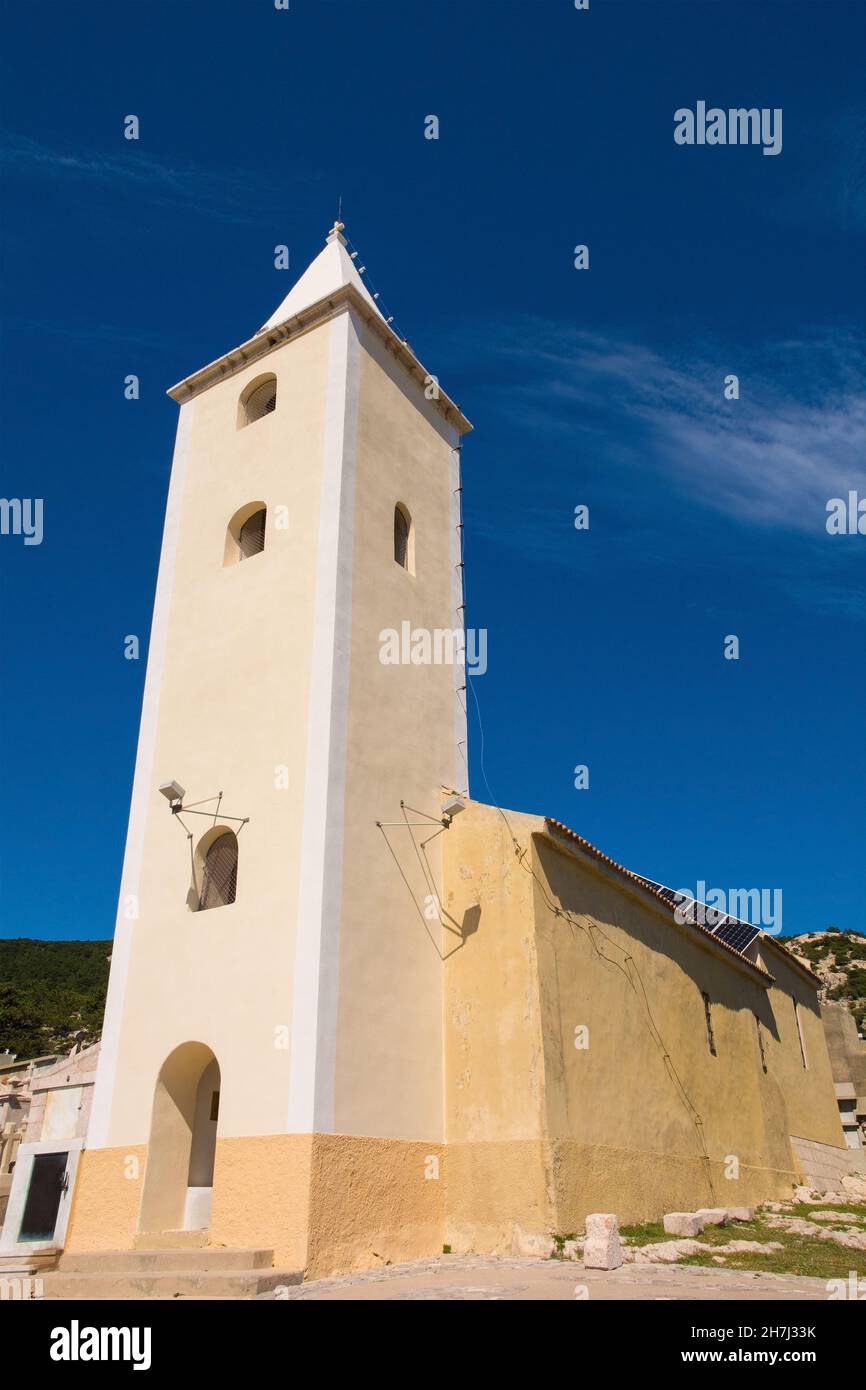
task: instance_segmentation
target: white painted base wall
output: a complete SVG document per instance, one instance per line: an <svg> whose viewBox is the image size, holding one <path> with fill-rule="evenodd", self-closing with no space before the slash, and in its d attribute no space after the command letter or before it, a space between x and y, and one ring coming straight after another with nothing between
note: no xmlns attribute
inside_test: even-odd
<svg viewBox="0 0 866 1390"><path fill-rule="evenodd" d="M183 1230L190 1231L207 1229L210 1225L213 1190L212 1186L206 1187L188 1187L184 1210L184 1217Z"/></svg>

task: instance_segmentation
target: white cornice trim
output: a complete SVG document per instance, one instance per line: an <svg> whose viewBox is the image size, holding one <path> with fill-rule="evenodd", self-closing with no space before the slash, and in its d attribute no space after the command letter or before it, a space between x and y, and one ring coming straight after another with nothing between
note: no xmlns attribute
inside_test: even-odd
<svg viewBox="0 0 866 1390"><path fill-rule="evenodd" d="M181 405L218 382L236 374L251 364L261 360L277 348L333 317L347 307L353 310L382 340L409 373L425 385L429 374L409 347L385 322L376 308L369 304L353 285L347 284L274 327L264 329L245 342L170 388L167 394ZM473 427L455 402L439 387L438 399L431 401L461 436Z"/></svg>

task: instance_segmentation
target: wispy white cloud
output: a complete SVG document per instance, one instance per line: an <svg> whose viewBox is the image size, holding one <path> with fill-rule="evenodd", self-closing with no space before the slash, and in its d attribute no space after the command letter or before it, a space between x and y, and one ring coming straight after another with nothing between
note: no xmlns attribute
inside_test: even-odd
<svg viewBox="0 0 866 1390"><path fill-rule="evenodd" d="M152 158L138 144L130 142L122 154L112 155L54 148L17 134L8 134L0 145L0 165L7 173L16 172L55 180L63 178L100 185L146 201L195 209L224 221L239 223L253 222L260 216L262 207L270 205L263 181L246 169L216 169L200 164L169 163Z"/></svg>
<svg viewBox="0 0 866 1390"><path fill-rule="evenodd" d="M115 348L118 342L149 351L164 353L171 344L176 345L181 336L175 327L159 331L151 330L136 323L119 322L113 323L82 321L66 322L7 314L3 319L6 326L32 335L49 336L61 341L98 348L105 346Z"/></svg>
<svg viewBox="0 0 866 1390"><path fill-rule="evenodd" d="M509 386L501 395L505 409L549 427L598 431L619 419L617 450L641 455L645 466L665 473L695 500L748 523L824 533L827 499L854 489L866 496L866 393L860 344L849 336L764 345L759 351L733 354L704 345L676 361L638 343L598 336L545 320L531 319L497 326L492 351ZM739 377L740 400L724 399L724 379L731 373Z"/></svg>

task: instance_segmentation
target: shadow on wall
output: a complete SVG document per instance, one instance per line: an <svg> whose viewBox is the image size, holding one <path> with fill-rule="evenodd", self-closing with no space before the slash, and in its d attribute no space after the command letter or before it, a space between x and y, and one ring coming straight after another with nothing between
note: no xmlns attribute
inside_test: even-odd
<svg viewBox="0 0 866 1390"><path fill-rule="evenodd" d="M574 928L536 901L539 984L548 1072L553 1084L549 1096L555 1131L625 1148L640 1147L675 1154L741 1154L744 1162L789 1168L785 1071L780 1068L777 1044L790 1044L784 1020L777 1021L767 988L732 959L730 964L690 926L683 927L600 871L541 836L534 837L536 863L551 899L575 917ZM574 1025L585 1026L587 1066L575 1066Z"/></svg>
<svg viewBox="0 0 866 1390"><path fill-rule="evenodd" d="M692 930L698 938L698 928L681 927L667 917L666 908L657 913L654 908L618 888L603 875L540 837L536 837L536 851L554 899L576 918L595 925L593 932L579 930L587 951L595 957L600 968L622 978L623 985L630 989L629 974L642 977L651 958L643 966L633 955L631 968L624 967L631 940L674 964L694 985L695 1017L704 1017L703 995L708 994L713 1009L717 1006L733 1011L746 1011L757 1017L777 1042L780 1034L766 989L759 981L746 978L733 959L730 964L716 957L699 939L690 940L686 933ZM648 1000L650 1007L663 1007L664 999Z"/></svg>
<svg viewBox="0 0 866 1390"><path fill-rule="evenodd" d="M478 904L468 908L464 913L460 930L463 943L471 936L477 933L479 929L481 914L481 906Z"/></svg>

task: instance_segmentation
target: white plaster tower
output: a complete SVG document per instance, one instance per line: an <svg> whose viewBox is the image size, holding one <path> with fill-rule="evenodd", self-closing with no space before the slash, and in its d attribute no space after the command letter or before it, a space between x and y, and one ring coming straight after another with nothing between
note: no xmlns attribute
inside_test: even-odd
<svg viewBox="0 0 866 1390"><path fill-rule="evenodd" d="M386 321L364 284L337 222L321 252L261 330L170 390L180 412L161 555L101 1060L91 1126L70 1225L69 1249L125 1248L159 1233L201 1230L214 1242L274 1247L279 1258L314 1269L331 1263L391 1229L375 1194L381 1189L401 1204L401 1254L413 1229L419 1254L437 1246L439 1185L424 1180L424 1164L443 1142L441 964L435 932L425 930L416 907L430 887L406 837L395 861L376 822L399 821L401 802L435 819L446 790L466 787L463 665L382 664L382 630L462 628L458 444L469 424ZM358 1186L367 1193L365 1229L358 1227ZM435 844L429 860L434 885L440 862Z"/></svg>

